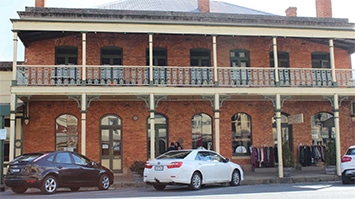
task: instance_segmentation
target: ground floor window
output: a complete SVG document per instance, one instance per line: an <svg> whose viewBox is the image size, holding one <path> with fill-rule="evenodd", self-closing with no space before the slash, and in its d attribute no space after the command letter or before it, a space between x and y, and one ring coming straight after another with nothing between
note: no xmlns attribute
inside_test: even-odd
<svg viewBox="0 0 355 199"><path fill-rule="evenodd" d="M320 112L312 116L312 144L315 145L323 145L327 143L329 141L334 141L335 139L335 135L334 118L332 114L325 112Z"/></svg>
<svg viewBox="0 0 355 199"><path fill-rule="evenodd" d="M75 116L68 114L63 114L56 118L56 127L55 131L56 135L56 150L75 151L77 151L78 145L78 120Z"/></svg>
<svg viewBox="0 0 355 199"><path fill-rule="evenodd" d="M192 121L192 148L195 149L200 147L204 147L206 149L213 150L212 137L212 120L210 116L206 114L202 113L193 116Z"/></svg>
<svg viewBox="0 0 355 199"><path fill-rule="evenodd" d="M252 135L251 128L251 118L248 114L244 113L237 113L232 116L231 120L232 128L232 151L233 155L250 155L251 151L252 142L251 135Z"/></svg>

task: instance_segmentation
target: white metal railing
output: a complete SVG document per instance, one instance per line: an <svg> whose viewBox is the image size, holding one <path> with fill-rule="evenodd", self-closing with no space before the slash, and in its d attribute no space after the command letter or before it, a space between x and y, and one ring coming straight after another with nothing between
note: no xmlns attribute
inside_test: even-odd
<svg viewBox="0 0 355 199"><path fill-rule="evenodd" d="M214 67L208 67L172 66L153 66L152 81L150 78L150 70L149 66L121 66L103 65L105 66L91 65L85 67L86 77L82 77L82 72L83 66L79 65L43 65L39 66L29 65L18 65L16 71L17 81L17 85L24 86L39 86L54 85L58 86L103 85L107 85L118 86L122 85L133 86L147 86L151 85L160 86L181 86L190 87L197 86L210 87L214 86L225 87L273 87L277 86L286 87L331 87L335 86L342 87L355 87L355 70L351 69L335 69L336 84L333 83L331 69L293 68L278 68L278 82L276 82L275 74L275 68L265 67L260 68L250 67L246 68L228 67L217 67L217 78L214 77Z"/></svg>

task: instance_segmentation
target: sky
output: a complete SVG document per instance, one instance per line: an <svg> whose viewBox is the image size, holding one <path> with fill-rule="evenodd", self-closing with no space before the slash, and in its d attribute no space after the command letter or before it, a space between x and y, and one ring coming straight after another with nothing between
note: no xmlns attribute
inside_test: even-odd
<svg viewBox="0 0 355 199"><path fill-rule="evenodd" d="M12 61L13 41L12 25L9 19L18 18L17 11L24 11L25 7L34 7L35 3L35 0L0 0L0 61ZM218 0L253 9L284 16L287 8L291 6L293 7L297 7L297 15L301 17L315 17L316 13L315 6L315 0ZM106 3L117 1L118 0L46 0L46 7L80 8L93 8ZM335 18L348 18L350 22L355 23L355 13L353 9L355 5L355 0L332 0L333 16ZM19 41L18 48L18 60L23 62L24 56L24 49L22 43ZM164 0L168 2L170 0Z"/></svg>

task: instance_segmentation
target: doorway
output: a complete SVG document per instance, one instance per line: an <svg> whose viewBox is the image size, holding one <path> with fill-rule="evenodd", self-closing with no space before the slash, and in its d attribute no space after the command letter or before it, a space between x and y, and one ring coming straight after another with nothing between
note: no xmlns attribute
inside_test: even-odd
<svg viewBox="0 0 355 199"><path fill-rule="evenodd" d="M122 173L122 131L121 119L117 116L113 115L109 115L102 118L100 127L101 135L101 142L100 146L101 156L101 164L106 167L111 169L114 173Z"/></svg>
<svg viewBox="0 0 355 199"><path fill-rule="evenodd" d="M155 146L154 144L155 150L155 157L156 157L166 152L168 148L168 127L167 120L165 116L160 114L156 114L155 117ZM150 128L150 120L148 117L147 121L148 122L147 135L147 156L149 160L151 150L150 146L150 139L151 135Z"/></svg>

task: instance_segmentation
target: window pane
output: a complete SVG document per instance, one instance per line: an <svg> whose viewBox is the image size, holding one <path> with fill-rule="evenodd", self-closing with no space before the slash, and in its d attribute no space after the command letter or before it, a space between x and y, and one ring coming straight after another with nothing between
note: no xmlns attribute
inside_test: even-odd
<svg viewBox="0 0 355 199"><path fill-rule="evenodd" d="M206 149L213 149L212 140L212 126L211 117L206 114L202 113L203 114L196 114L192 119L192 148L197 148L202 147Z"/></svg>
<svg viewBox="0 0 355 199"><path fill-rule="evenodd" d="M56 120L56 150L60 150L75 151L77 150L78 132L78 121L76 117L72 115L66 114L59 116Z"/></svg>
<svg viewBox="0 0 355 199"><path fill-rule="evenodd" d="M250 150L251 144L252 146L251 139L252 141L251 136L252 135L251 130L251 121L250 116L244 113L238 113L232 116L232 145L232 151L234 155L250 155L251 151Z"/></svg>
<svg viewBox="0 0 355 199"><path fill-rule="evenodd" d="M233 49L231 50L230 51L230 59L231 67L249 67L250 58L249 57L249 51L241 49ZM233 55L235 56L232 56Z"/></svg>

